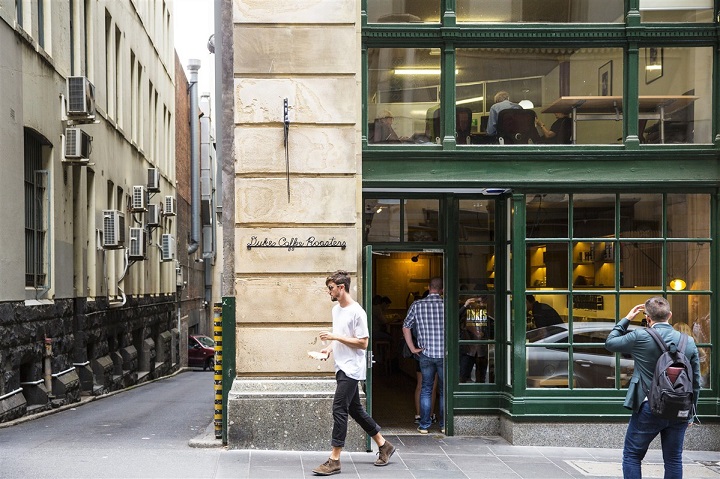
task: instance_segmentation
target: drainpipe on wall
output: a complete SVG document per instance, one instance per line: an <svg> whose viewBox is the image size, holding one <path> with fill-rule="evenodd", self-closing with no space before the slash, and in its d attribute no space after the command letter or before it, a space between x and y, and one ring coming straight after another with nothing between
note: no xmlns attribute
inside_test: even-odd
<svg viewBox="0 0 720 479"><path fill-rule="evenodd" d="M45 385L48 395L52 395L52 370L51 366L52 348L52 339L46 337L44 341L44 381Z"/></svg>
<svg viewBox="0 0 720 479"><path fill-rule="evenodd" d="M191 187L191 234L188 246L188 255L192 254L199 248L200 226L200 190L199 167L199 147L198 142L199 130L198 107L198 95L197 91L198 73L201 63L199 59L190 59L187 67L190 74L190 138L191 160L190 165Z"/></svg>

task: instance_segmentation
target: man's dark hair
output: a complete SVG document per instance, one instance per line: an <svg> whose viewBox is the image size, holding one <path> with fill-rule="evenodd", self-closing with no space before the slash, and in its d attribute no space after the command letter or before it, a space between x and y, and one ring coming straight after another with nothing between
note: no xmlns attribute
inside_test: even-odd
<svg viewBox="0 0 720 479"><path fill-rule="evenodd" d="M350 284L351 283L350 276L348 272L343 270L338 270L333 273L327 277L325 284L327 285L331 282L337 285L344 285L345 290L349 292Z"/></svg>
<svg viewBox="0 0 720 479"><path fill-rule="evenodd" d="M430 290L438 291L443 289L443 281L441 277L435 277L430 280L429 287Z"/></svg>
<svg viewBox="0 0 720 479"><path fill-rule="evenodd" d="M666 322L670 317L671 311L669 303L665 298L658 296L648 299L645 303L645 310L646 316L650 317L655 322Z"/></svg>
<svg viewBox="0 0 720 479"><path fill-rule="evenodd" d="M532 303L536 302L535 301L535 299L534 295L526 295L526 300Z"/></svg>

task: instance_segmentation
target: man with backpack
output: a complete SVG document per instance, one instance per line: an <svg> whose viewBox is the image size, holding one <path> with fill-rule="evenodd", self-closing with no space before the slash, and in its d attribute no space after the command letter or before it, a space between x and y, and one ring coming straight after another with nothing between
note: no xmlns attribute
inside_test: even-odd
<svg viewBox="0 0 720 479"><path fill-rule="evenodd" d="M625 318L619 321L607 337L605 348L612 352L632 354L635 366L623 406L633 411L625 437L622 465L624 479L641 479L641 463L652 440L660 433L666 479L682 479L682 454L685 431L694 419L700 387L700 370L698 350L693 339L673 329L669 322L672 315L668 301L662 297L654 297L632 308ZM666 355L658 342L646 328L638 328L628 332L629 323L644 311L648 328L653 328L668 350ZM677 350L681 344L685 344L684 351ZM667 360L668 353L673 360Z"/></svg>

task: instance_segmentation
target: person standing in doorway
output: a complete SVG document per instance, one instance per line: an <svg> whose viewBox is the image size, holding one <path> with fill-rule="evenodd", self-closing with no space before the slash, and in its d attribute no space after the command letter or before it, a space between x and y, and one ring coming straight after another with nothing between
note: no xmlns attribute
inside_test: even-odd
<svg viewBox="0 0 720 479"><path fill-rule="evenodd" d="M360 401L359 383L366 379L366 352L369 336L366 311L349 295L350 275L345 271L336 271L325 280L331 300L337 303L332 307L333 331L321 331L319 336L322 341L330 341L330 345L321 351L326 360L332 352L334 356L337 385L333 402L333 412L332 449L329 460L312 470L315 474L323 476L341 473L340 455L346 439L348 415L352 417L374 441L379 449L378 458L373 465L378 466L386 466L395 451L395 447L381 435L379 426L363 407Z"/></svg>
<svg viewBox="0 0 720 479"><path fill-rule="evenodd" d="M633 355L635 367L624 404L625 407L633 411L626 433L623 451L622 466L624 479L642 479L641 463L652 440L660 433L665 473L664 478L681 479L683 474L682 467L682 452L686 428L695 420L692 415L688 419L670 420L655 416L651 411L646 391L649 391L653 378L656 364L662 352L649 333L643 327L628 332L629 323L644 311L648 327L653 328L667 344L679 344L681 333L673 329L669 322L672 315L668 301L664 297L651 297L643 304L636 305L613 329L608 335L605 346L608 351ZM696 409L700 388L700 366L698 350L693 339L689 337L684 353L690 360L692 367L694 401Z"/></svg>
<svg viewBox="0 0 720 479"><path fill-rule="evenodd" d="M442 278L435 277L430 280L428 297L416 301L411 305L403 324L403 336L410 351L415 354L419 362L422 375L422 382L420 398L420 420L418 431L422 434L427 434L431 423L431 409L433 385L437 374L437 388L439 392L439 416L441 430L444 434L444 306L442 297L443 287ZM411 330L416 328L418 347L413 344Z"/></svg>

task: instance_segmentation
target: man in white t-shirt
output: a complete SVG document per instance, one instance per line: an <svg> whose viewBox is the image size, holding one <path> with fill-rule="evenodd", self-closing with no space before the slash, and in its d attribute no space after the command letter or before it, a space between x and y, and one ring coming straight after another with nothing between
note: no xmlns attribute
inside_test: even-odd
<svg viewBox="0 0 720 479"><path fill-rule="evenodd" d="M325 280L332 301L337 303L332 310L333 326L332 331L320 331L320 340L332 342L321 351L327 359L332 351L334 355L337 384L333 404L333 414L334 424L332 434L332 451L328 460L313 470L316 475L333 475L341 472L340 455L346 439L348 414L352 417L375 442L379 449L379 458L373 463L377 466L386 466L395 451L395 447L380 434L380 427L365 410L360 402L359 383L366 378L366 351L369 336L366 311L349 295L350 277L346 271L336 271Z"/></svg>

